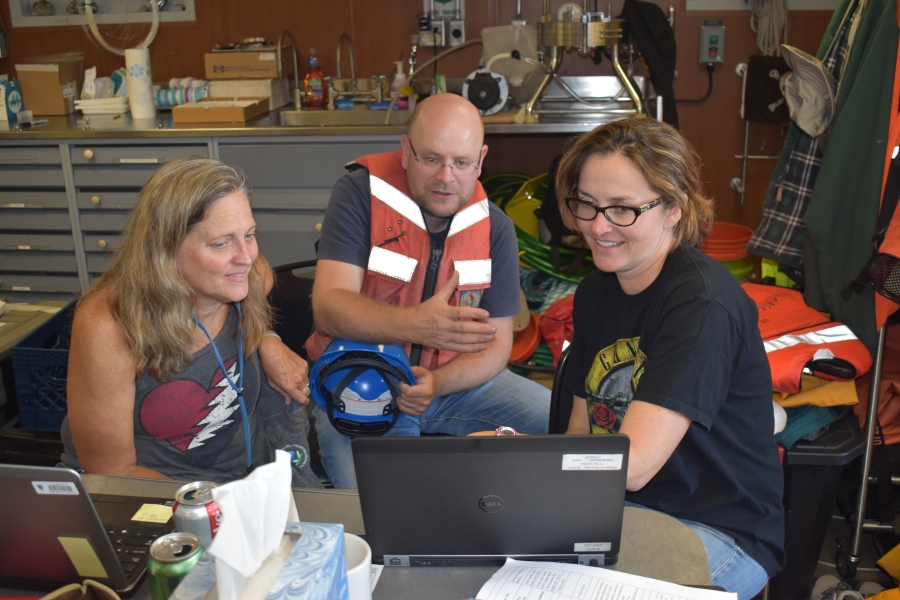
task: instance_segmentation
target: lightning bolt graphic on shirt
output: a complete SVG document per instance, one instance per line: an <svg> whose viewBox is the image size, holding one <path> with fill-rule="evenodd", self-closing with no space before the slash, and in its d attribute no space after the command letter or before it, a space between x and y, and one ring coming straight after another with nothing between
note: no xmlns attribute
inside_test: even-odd
<svg viewBox="0 0 900 600"><path fill-rule="evenodd" d="M221 392L206 405L214 408L206 416L195 425L196 427L203 426L202 430L196 434L189 445L188 450L202 446L205 441L215 436L218 430L234 422L230 417L240 406L235 402L237 394L224 376L214 387L223 388ZM236 385L240 386L239 375L235 376L236 362L228 368L228 374Z"/></svg>

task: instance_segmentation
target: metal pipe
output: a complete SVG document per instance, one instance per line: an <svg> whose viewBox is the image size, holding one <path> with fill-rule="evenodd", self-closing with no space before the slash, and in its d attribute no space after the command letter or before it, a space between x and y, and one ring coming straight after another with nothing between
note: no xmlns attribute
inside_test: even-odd
<svg viewBox="0 0 900 600"><path fill-rule="evenodd" d="M641 114L645 113L643 103L631 79L624 70L619 60L618 53L618 44L612 45L612 60L614 68L623 85L628 91L634 103L636 114Z"/></svg>
<svg viewBox="0 0 900 600"><path fill-rule="evenodd" d="M549 82L561 64L561 58L557 47L553 45L550 49L550 64L544 77L540 84L533 94L531 99L526 103L525 110L525 123L531 123L536 121L535 110L535 105L540 98Z"/></svg>
<svg viewBox="0 0 900 600"><path fill-rule="evenodd" d="M854 564L859 562L862 538L865 522L865 512L868 488L867 482L872 461L872 454L876 421L880 395L880 388L887 326L883 326L879 332L876 355L870 382L870 392L867 409L866 432L866 446L863 456L862 479L857 499L855 527L851 544L849 560Z"/></svg>
<svg viewBox="0 0 900 600"><path fill-rule="evenodd" d="M748 148L749 126L749 120L745 120L745 126L744 139L741 182L740 199L740 205L743 206L744 202L746 183L746 177L748 154L747 156Z"/></svg>
<svg viewBox="0 0 900 600"><path fill-rule="evenodd" d="M355 66L354 50L352 40L348 34L342 33L339 39L337 50L337 67L336 71L338 79L342 78L342 70L341 66L342 58L342 48L344 40L346 40L349 47L350 57L351 82L353 92L357 91L357 80Z"/></svg>
<svg viewBox="0 0 900 600"><path fill-rule="evenodd" d="M280 86L283 78L282 43L285 36L290 37L293 58L294 74L294 82L293 101L295 110L301 110L301 97L299 80L298 53L293 35L286 29L281 32L278 39L277 46L278 80Z"/></svg>

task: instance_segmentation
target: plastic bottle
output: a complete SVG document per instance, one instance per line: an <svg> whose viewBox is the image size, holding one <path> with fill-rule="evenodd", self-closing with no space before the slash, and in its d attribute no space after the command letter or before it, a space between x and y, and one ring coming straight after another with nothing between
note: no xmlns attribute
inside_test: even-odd
<svg viewBox="0 0 900 600"><path fill-rule="evenodd" d="M319 66L315 48L311 48L307 72L304 79L304 89L307 109L324 109L327 103L326 90L324 86L324 79L323 74Z"/></svg>
<svg viewBox="0 0 900 600"><path fill-rule="evenodd" d="M403 73L403 61L393 61L397 69L395 74L393 75L393 79L390 88L390 96L392 99L401 96L401 89L406 85L407 77L405 73Z"/></svg>

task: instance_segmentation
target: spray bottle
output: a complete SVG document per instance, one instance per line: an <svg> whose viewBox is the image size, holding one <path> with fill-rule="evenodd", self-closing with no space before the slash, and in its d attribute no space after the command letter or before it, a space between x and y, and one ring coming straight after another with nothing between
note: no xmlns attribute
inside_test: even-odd
<svg viewBox="0 0 900 600"><path fill-rule="evenodd" d="M319 66L315 48L311 48L308 63L308 69L304 81L304 89L306 101L306 105L308 109L325 109L327 101L323 74Z"/></svg>

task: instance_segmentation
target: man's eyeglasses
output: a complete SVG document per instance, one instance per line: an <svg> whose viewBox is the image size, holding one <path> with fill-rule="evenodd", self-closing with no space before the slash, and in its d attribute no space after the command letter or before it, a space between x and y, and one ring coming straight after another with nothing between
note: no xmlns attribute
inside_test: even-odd
<svg viewBox="0 0 900 600"><path fill-rule="evenodd" d="M632 225L641 214L663 203L665 197L662 197L636 208L627 206L621 206L617 205L601 208L591 202L574 197L566 197L566 205L575 218L586 221L593 221L599 213L603 213L604 217L611 223L618 226L625 227Z"/></svg>
<svg viewBox="0 0 900 600"><path fill-rule="evenodd" d="M452 173L467 175L471 174L476 170L480 168L480 161L478 164L465 160L456 160L449 163L445 163L437 157L429 156L419 158L410 141L409 145L415 159L423 170L428 172L437 173L442 170L445 166L449 168Z"/></svg>

